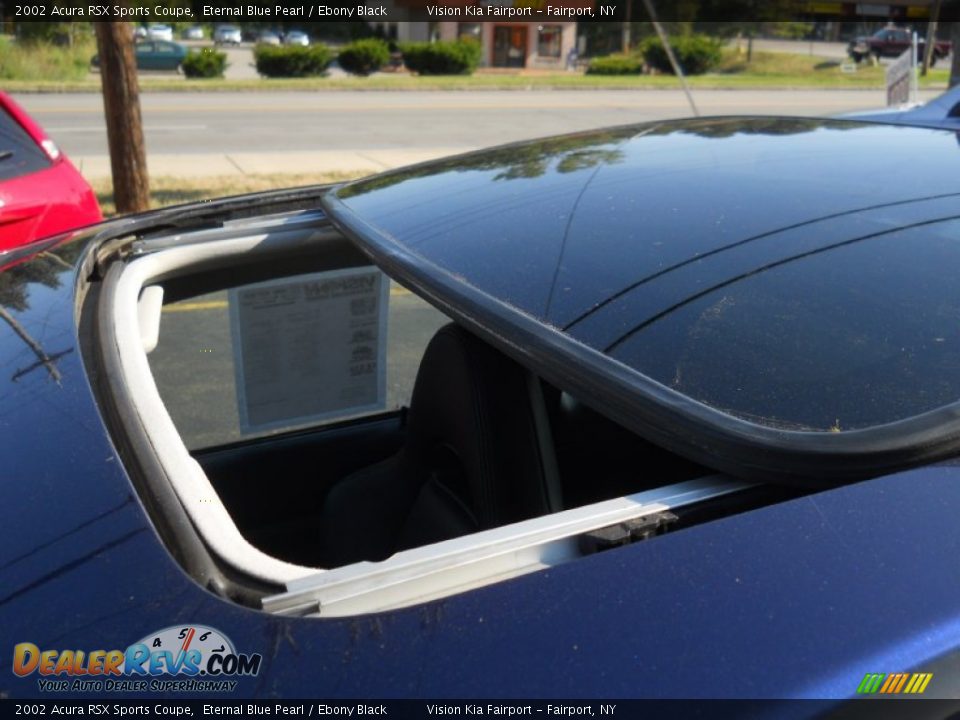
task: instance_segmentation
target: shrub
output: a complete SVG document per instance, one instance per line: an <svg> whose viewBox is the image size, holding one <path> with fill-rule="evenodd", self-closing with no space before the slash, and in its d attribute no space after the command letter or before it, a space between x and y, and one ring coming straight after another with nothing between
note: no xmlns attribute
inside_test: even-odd
<svg viewBox="0 0 960 720"><path fill-rule="evenodd" d="M300 77L315 76L324 74L332 59L332 54L326 46L318 43L307 47L297 46L273 46L259 45L254 50L256 68L259 74L268 77Z"/></svg>
<svg viewBox="0 0 960 720"><path fill-rule="evenodd" d="M769 30L771 34L777 37L792 39L802 39L810 37L814 29L814 24L805 22L775 22L770 24Z"/></svg>
<svg viewBox="0 0 960 720"><path fill-rule="evenodd" d="M695 35L679 36L670 40L674 53L684 73L692 75L705 73L720 63L722 45L721 41L707 36L694 34ZM673 70L663 46L658 37L647 38L641 48L642 55L649 66L662 72L672 74Z"/></svg>
<svg viewBox="0 0 960 720"><path fill-rule="evenodd" d="M481 45L474 40L465 38L455 41L402 43L400 47L403 54L404 62L407 68L421 75L465 75L472 74L479 64L482 54Z"/></svg>
<svg viewBox="0 0 960 720"><path fill-rule="evenodd" d="M191 78L222 78L227 65L227 53L209 48L205 48L198 52L193 50L188 53L183 62L183 70L186 77Z"/></svg>
<svg viewBox="0 0 960 720"><path fill-rule="evenodd" d="M341 50L338 56L338 61L342 69L352 74L366 76L378 70L390 61L390 52L388 44L383 39L372 38L354 41Z"/></svg>
<svg viewBox="0 0 960 720"><path fill-rule="evenodd" d="M587 69L587 74L602 75L623 75L638 74L642 72L643 68L643 61L639 57L628 55L611 55L591 59Z"/></svg>

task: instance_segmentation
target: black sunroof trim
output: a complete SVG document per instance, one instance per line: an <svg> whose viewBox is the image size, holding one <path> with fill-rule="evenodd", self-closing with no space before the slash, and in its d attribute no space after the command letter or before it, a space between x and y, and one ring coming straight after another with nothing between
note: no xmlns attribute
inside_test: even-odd
<svg viewBox="0 0 960 720"><path fill-rule="evenodd" d="M337 196L347 184L325 195L320 203L333 224L394 278L412 289L447 314L552 383L578 397L587 399L594 408L644 437L694 461L748 479L785 482L818 487L884 474L940 460L960 453L960 401L912 417L868 428L839 432L785 430L753 423L703 404L668 387L463 281L368 223Z"/></svg>

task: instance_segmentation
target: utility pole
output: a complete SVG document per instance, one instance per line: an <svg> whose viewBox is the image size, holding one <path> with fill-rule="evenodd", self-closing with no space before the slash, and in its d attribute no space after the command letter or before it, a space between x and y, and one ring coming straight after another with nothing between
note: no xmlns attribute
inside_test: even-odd
<svg viewBox="0 0 960 720"><path fill-rule="evenodd" d="M922 62L921 72L921 76L926 76L931 63L931 59L936 46L936 35L941 5L941 0L936 0L928 25Z"/></svg>
<svg viewBox="0 0 960 720"><path fill-rule="evenodd" d="M621 50L623 54L628 54L631 48L631 38L632 30L631 26L632 4L632 0L626 0L625 7L625 14L621 29Z"/></svg>
<svg viewBox="0 0 960 720"><path fill-rule="evenodd" d="M953 87L960 83L960 22L950 22L950 35L952 47L952 59L950 76L949 81L949 87Z"/></svg>
<svg viewBox="0 0 960 720"><path fill-rule="evenodd" d="M128 22L96 22L95 26L99 53L102 90L110 156L115 205L118 213L140 212L149 209L149 185L139 97L139 90L132 29Z"/></svg>

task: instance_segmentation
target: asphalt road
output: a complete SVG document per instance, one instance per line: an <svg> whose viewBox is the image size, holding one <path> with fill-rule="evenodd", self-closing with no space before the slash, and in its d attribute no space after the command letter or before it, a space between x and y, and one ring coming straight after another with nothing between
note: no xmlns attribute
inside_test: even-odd
<svg viewBox="0 0 960 720"><path fill-rule="evenodd" d="M434 148L471 149L546 135L620 124L691 115L691 111L681 90L596 91L344 92L161 93L144 94L141 99L149 154L172 154L256 152L262 153L352 149L357 150ZM882 107L886 103L882 90L727 91L698 89L693 95L702 114L749 114L830 115L850 111ZM104 156L108 153L101 95L91 94L25 94L16 97L71 156Z"/></svg>

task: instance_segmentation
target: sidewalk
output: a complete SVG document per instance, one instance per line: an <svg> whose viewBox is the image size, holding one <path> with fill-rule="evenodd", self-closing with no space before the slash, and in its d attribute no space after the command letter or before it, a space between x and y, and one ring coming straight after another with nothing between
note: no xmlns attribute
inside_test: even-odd
<svg viewBox="0 0 960 720"><path fill-rule="evenodd" d="M334 172L350 172L373 173L468 151L475 148L469 147L437 147L437 148L280 152L259 153L253 152L182 154L148 154L148 168L151 176L201 177L261 174L300 174ZM71 160L88 180L108 179L111 175L109 155L90 155L86 156L71 156Z"/></svg>

